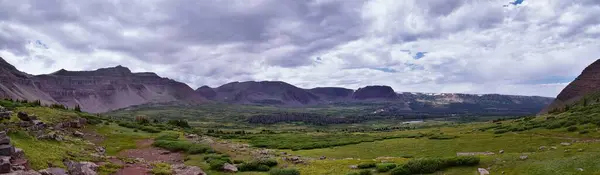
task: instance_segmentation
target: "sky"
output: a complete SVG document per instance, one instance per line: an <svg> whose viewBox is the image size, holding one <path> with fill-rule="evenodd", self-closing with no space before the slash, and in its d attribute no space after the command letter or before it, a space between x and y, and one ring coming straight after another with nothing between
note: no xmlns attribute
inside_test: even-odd
<svg viewBox="0 0 600 175"><path fill-rule="evenodd" d="M250 0L35 0L0 0L0 56L23 71L32 74L47 74L61 69L74 70L88 70L119 65L125 66L136 72L150 72L186 83L193 88L207 85L214 87L233 81L268 80L284 81L303 88L339 86L354 89L368 85L389 85L399 92L455 93L491 93L525 95L555 96L588 65L600 57L600 1L595 0Z"/></svg>

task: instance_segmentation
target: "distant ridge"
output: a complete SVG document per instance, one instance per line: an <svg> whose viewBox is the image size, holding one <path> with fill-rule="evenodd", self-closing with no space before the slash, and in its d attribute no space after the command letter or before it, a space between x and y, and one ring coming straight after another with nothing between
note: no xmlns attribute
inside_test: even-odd
<svg viewBox="0 0 600 175"><path fill-rule="evenodd" d="M161 77L151 72L144 72L134 73L128 67L118 66L105 68L89 71L70 71L62 69L50 74L38 75L30 75L20 71L0 57L0 97L17 99L40 100L44 103L59 103L72 108L78 105L85 111L95 113L100 113L132 106L155 103L190 104L199 104L207 102L214 102L234 104L263 105L296 107L322 105L363 103L368 104L374 104L385 103L394 104L392 108L387 109L388 113L399 110L403 112L428 112L446 113L465 111L477 111L485 113L496 113L516 115L534 114L552 101L552 98L490 94L486 95L454 94L397 93L389 86L378 85L362 87L356 90L338 87L319 87L311 89L303 89L282 81L257 81L235 82L228 83L215 88L204 86L200 87L195 90L184 83Z"/></svg>

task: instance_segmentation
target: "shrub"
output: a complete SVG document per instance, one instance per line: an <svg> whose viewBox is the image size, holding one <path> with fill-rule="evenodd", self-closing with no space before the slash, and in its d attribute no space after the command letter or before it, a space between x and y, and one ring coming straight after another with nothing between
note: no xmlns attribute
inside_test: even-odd
<svg viewBox="0 0 600 175"><path fill-rule="evenodd" d="M210 169L215 170L221 170L223 168L224 164L228 163L227 162L222 160L212 160L208 162L210 167Z"/></svg>
<svg viewBox="0 0 600 175"><path fill-rule="evenodd" d="M298 170L289 168L287 169L274 169L269 172L269 175L300 175L300 172Z"/></svg>
<svg viewBox="0 0 600 175"><path fill-rule="evenodd" d="M555 129L563 127L561 126L563 125L559 122L553 122L551 123L550 123L546 125L546 129Z"/></svg>
<svg viewBox="0 0 600 175"><path fill-rule="evenodd" d="M376 166L376 170L379 172L387 172L391 170L392 169L396 168L397 165L393 163L380 163L382 164L377 164Z"/></svg>
<svg viewBox="0 0 600 175"><path fill-rule="evenodd" d="M233 163L236 164L241 164L245 162L242 160L233 160Z"/></svg>
<svg viewBox="0 0 600 175"><path fill-rule="evenodd" d="M579 129L575 126L571 126L567 128L567 131L572 132L576 131Z"/></svg>
<svg viewBox="0 0 600 175"><path fill-rule="evenodd" d="M368 163L362 163L357 166L359 169L365 169L372 168L376 167L376 163L372 162Z"/></svg>
<svg viewBox="0 0 600 175"><path fill-rule="evenodd" d="M496 129L495 131L494 129L494 134L502 134L510 131L506 129Z"/></svg>
<svg viewBox="0 0 600 175"><path fill-rule="evenodd" d="M172 140L177 140L179 139L179 135L178 133L168 132L166 133L164 133L155 138L155 140L169 140L174 141Z"/></svg>
<svg viewBox="0 0 600 175"><path fill-rule="evenodd" d="M415 156L409 155L403 155L400 157L405 158L412 158Z"/></svg>
<svg viewBox="0 0 600 175"><path fill-rule="evenodd" d="M403 167L397 167L391 170L391 175L411 175L412 173L405 168Z"/></svg>
<svg viewBox="0 0 600 175"><path fill-rule="evenodd" d="M269 167L272 167L278 165L278 162L276 160L272 159L261 159L257 160L258 164L265 165Z"/></svg>
<svg viewBox="0 0 600 175"><path fill-rule="evenodd" d="M265 172L270 170L270 167L266 165L260 165L256 168L256 172L257 171Z"/></svg>
<svg viewBox="0 0 600 175"><path fill-rule="evenodd" d="M446 164L448 164L448 166L472 166L477 165L480 163L480 159L479 157L471 156L458 156L460 157L450 158L446 160Z"/></svg>
<svg viewBox="0 0 600 175"><path fill-rule="evenodd" d="M434 136L430 136L429 139L438 140L445 140L457 138L457 136L443 135L432 135Z"/></svg>
<svg viewBox="0 0 600 175"><path fill-rule="evenodd" d="M153 146L166 149L170 151L174 151L175 152L179 151L186 152L190 154L196 154L207 153L212 151L211 148L205 145L190 143L192 142L182 141L162 140L156 140L153 144Z"/></svg>
<svg viewBox="0 0 600 175"><path fill-rule="evenodd" d="M352 172L350 173L345 174L347 175L359 175L359 173L357 172Z"/></svg>
<svg viewBox="0 0 600 175"><path fill-rule="evenodd" d="M154 164L153 165L153 169L152 167L151 173L154 175L170 175L172 174L172 170L170 165L165 163L156 163Z"/></svg>
<svg viewBox="0 0 600 175"><path fill-rule="evenodd" d="M273 159L257 159L259 160L255 160L245 163L243 163L237 168L241 171L269 171L270 167L273 167L277 165L277 161Z"/></svg>
<svg viewBox="0 0 600 175"><path fill-rule="evenodd" d="M433 173L439 170L446 168L444 165L446 164L440 159L413 159L406 163L404 166L408 171L414 174L426 174Z"/></svg>
<svg viewBox="0 0 600 175"><path fill-rule="evenodd" d="M359 175L372 175L372 174L371 170L363 170L359 172Z"/></svg>
<svg viewBox="0 0 600 175"><path fill-rule="evenodd" d="M585 134L589 133L589 130L583 130L578 133L580 134Z"/></svg>

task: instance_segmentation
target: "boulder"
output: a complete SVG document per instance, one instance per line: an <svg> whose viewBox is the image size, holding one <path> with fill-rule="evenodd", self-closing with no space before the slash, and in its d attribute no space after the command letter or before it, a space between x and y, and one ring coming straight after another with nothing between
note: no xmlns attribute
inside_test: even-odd
<svg viewBox="0 0 600 175"><path fill-rule="evenodd" d="M25 154L23 150L19 148L16 148L15 146L15 150L12 156L13 159L23 159L25 158Z"/></svg>
<svg viewBox="0 0 600 175"><path fill-rule="evenodd" d="M326 156L322 156L318 159L323 160L327 159L326 158Z"/></svg>
<svg viewBox="0 0 600 175"><path fill-rule="evenodd" d="M96 147L95 151L96 149L96 153L97 152L100 154L105 154L106 150L105 147L99 146L101 147Z"/></svg>
<svg viewBox="0 0 600 175"><path fill-rule="evenodd" d="M546 150L548 148L545 146L541 146L540 145L539 150Z"/></svg>
<svg viewBox="0 0 600 175"><path fill-rule="evenodd" d="M85 134L79 131L75 131L73 134L73 136L78 137L83 137L84 135Z"/></svg>
<svg viewBox="0 0 600 175"><path fill-rule="evenodd" d="M562 142L561 145L565 146L569 146L572 144L567 142Z"/></svg>
<svg viewBox="0 0 600 175"><path fill-rule="evenodd" d="M5 174L6 175L41 175L40 173L33 170L26 171L20 170L22 171L15 171L11 173Z"/></svg>
<svg viewBox="0 0 600 175"><path fill-rule="evenodd" d="M358 169L358 166L356 165L350 165L349 168L352 169Z"/></svg>
<svg viewBox="0 0 600 175"><path fill-rule="evenodd" d="M23 121L27 121L28 122L32 120L27 113L23 112L18 112L17 115L18 118Z"/></svg>
<svg viewBox="0 0 600 175"><path fill-rule="evenodd" d="M11 157L5 156L1 156L0 159L0 174L6 173L10 173L11 171L11 163L10 161Z"/></svg>
<svg viewBox="0 0 600 175"><path fill-rule="evenodd" d="M15 149L14 146L13 146L9 144L3 144L5 145L0 145L0 156L11 156L15 153Z"/></svg>
<svg viewBox="0 0 600 175"><path fill-rule="evenodd" d="M12 112L8 111L2 111L4 112L0 112L0 120L9 120L11 117Z"/></svg>
<svg viewBox="0 0 600 175"><path fill-rule="evenodd" d="M238 170L238 169L235 165L228 163L226 163L224 164L222 169L226 172L237 172Z"/></svg>
<svg viewBox="0 0 600 175"><path fill-rule="evenodd" d="M480 175L489 175L490 174L488 170L483 168L478 168L478 171Z"/></svg>
<svg viewBox="0 0 600 175"><path fill-rule="evenodd" d="M528 157L527 155L523 155L519 157L521 160L525 160L529 158Z"/></svg>
<svg viewBox="0 0 600 175"><path fill-rule="evenodd" d="M70 175L97 175L96 171L98 167L99 166L91 162L77 162L66 160L64 163Z"/></svg>
<svg viewBox="0 0 600 175"><path fill-rule="evenodd" d="M504 153L504 150L500 150L499 153L502 154Z"/></svg>
<svg viewBox="0 0 600 175"><path fill-rule="evenodd" d="M0 145L9 144L10 144L10 138L8 136L4 135L5 136L0 135Z"/></svg>
<svg viewBox="0 0 600 175"><path fill-rule="evenodd" d="M575 170L582 172L585 170L582 168L578 168Z"/></svg>
<svg viewBox="0 0 600 175"><path fill-rule="evenodd" d="M50 168L42 170L41 170L38 172L42 175L68 175L66 170L65 170L61 168Z"/></svg>
<svg viewBox="0 0 600 175"><path fill-rule="evenodd" d="M206 173L202 171L203 170L198 167L194 166L187 166L183 164L175 164L177 165L172 165L171 167L175 173L174 175L206 175Z"/></svg>

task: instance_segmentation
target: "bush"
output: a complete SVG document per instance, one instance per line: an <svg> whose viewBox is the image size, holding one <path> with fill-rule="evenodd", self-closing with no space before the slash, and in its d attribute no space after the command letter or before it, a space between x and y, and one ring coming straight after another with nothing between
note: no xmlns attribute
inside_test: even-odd
<svg viewBox="0 0 600 175"><path fill-rule="evenodd" d="M451 167L452 166L472 166L477 165L480 163L480 159L479 157L471 156L458 156L460 157L450 158L446 160L446 164Z"/></svg>
<svg viewBox="0 0 600 175"><path fill-rule="evenodd" d="M238 167L239 171L269 171L270 167L273 167L277 165L277 161L273 159L257 159L259 160L255 160L245 163L243 163Z"/></svg>
<svg viewBox="0 0 600 175"><path fill-rule="evenodd" d="M398 173L405 171L409 172L411 174L427 174L431 173L451 167L458 166L471 166L476 165L480 163L480 158L473 156L461 156L459 157L450 158L442 159L438 158L418 159L414 159L407 162L407 163L401 168L405 170L398 169Z"/></svg>
<svg viewBox="0 0 600 175"><path fill-rule="evenodd" d="M372 168L376 167L376 163L372 162L370 163L362 163L357 166L359 169L365 169Z"/></svg>
<svg viewBox="0 0 600 175"><path fill-rule="evenodd" d="M352 172L350 173L345 174L347 175L359 175L359 173L357 172Z"/></svg>
<svg viewBox="0 0 600 175"><path fill-rule="evenodd" d="M221 170L223 168L224 164L228 163L227 162L222 160L218 160L218 159L216 160L212 160L208 162L210 167L210 169L215 170Z"/></svg>
<svg viewBox="0 0 600 175"><path fill-rule="evenodd" d="M196 144L189 142L185 141L181 141L161 140L156 140L153 144L153 146L166 149L170 151L178 152L179 151L186 152L190 154L196 154L207 153L212 151L211 148L205 145Z"/></svg>
<svg viewBox="0 0 600 175"><path fill-rule="evenodd" d="M575 126L571 126L567 128L567 131L572 132L576 131L579 129Z"/></svg>
<svg viewBox="0 0 600 175"><path fill-rule="evenodd" d="M371 170L363 170L359 172L359 175L372 175L372 174Z"/></svg>
<svg viewBox="0 0 600 175"><path fill-rule="evenodd" d="M443 135L432 135L434 136L430 136L429 139L438 140L445 140L457 138L457 136Z"/></svg>
<svg viewBox="0 0 600 175"><path fill-rule="evenodd" d="M589 130L583 130L578 133L580 134L585 134L589 133Z"/></svg>
<svg viewBox="0 0 600 175"><path fill-rule="evenodd" d="M179 139L179 135L178 133L168 132L166 133L164 133L155 138L155 140L170 140L172 141L177 140Z"/></svg>
<svg viewBox="0 0 600 175"><path fill-rule="evenodd" d="M506 129L496 129L495 131L494 129L494 134L502 134L510 131Z"/></svg>
<svg viewBox="0 0 600 175"><path fill-rule="evenodd" d="M403 167L397 167L391 170L391 175L411 175L412 173L405 168Z"/></svg>
<svg viewBox="0 0 600 175"><path fill-rule="evenodd" d="M172 174L172 170L170 165L165 163L156 163L154 164L153 165L153 169L152 167L151 173L154 175L170 175Z"/></svg>
<svg viewBox="0 0 600 175"><path fill-rule="evenodd" d="M298 170L289 168L287 169L274 169L269 172L269 175L300 175L300 172Z"/></svg>
<svg viewBox="0 0 600 175"><path fill-rule="evenodd" d="M397 165L393 163L380 163L382 164L377 164L376 166L376 170L379 172L387 172L391 170L392 169L396 168Z"/></svg>
<svg viewBox="0 0 600 175"><path fill-rule="evenodd" d="M236 164L241 164L245 162L242 160L233 160L233 163Z"/></svg>

